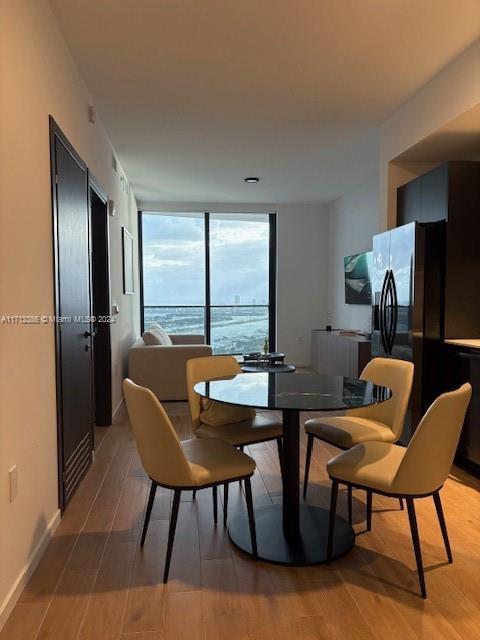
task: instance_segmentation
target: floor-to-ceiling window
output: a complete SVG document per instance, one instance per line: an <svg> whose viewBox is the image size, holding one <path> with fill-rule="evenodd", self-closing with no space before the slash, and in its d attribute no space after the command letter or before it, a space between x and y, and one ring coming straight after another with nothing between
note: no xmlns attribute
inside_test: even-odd
<svg viewBox="0 0 480 640"><path fill-rule="evenodd" d="M170 333L203 333L215 353L234 354L263 350L266 340L270 349L275 347L275 214L217 214L141 212L140 218L142 269L142 315L143 327L157 321Z"/></svg>

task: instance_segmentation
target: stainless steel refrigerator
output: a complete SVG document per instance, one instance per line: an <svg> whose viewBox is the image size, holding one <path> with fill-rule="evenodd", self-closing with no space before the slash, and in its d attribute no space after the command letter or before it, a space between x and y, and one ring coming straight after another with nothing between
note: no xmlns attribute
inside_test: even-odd
<svg viewBox="0 0 480 640"><path fill-rule="evenodd" d="M415 366L411 403L401 441L407 443L422 415L439 390L440 344L443 337L444 244L445 222L426 224L414 222L374 236L373 242L372 289L372 356L390 357L412 361Z"/></svg>

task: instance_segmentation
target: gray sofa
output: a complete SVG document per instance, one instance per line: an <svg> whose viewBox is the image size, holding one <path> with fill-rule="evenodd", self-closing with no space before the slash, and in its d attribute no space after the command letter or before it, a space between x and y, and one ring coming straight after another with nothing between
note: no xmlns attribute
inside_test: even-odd
<svg viewBox="0 0 480 640"><path fill-rule="evenodd" d="M170 335L173 345L146 345L143 338L139 338L132 346L129 351L129 377L136 383L152 390L160 401L176 401L187 400L187 396L185 366L188 359L198 357L209 356L213 353L211 347L204 344L204 335L179 334L175 335Z"/></svg>

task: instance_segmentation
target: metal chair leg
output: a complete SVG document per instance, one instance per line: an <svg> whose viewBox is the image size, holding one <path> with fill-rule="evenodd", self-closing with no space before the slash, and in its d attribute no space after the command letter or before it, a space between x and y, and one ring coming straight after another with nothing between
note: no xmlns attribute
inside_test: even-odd
<svg viewBox="0 0 480 640"><path fill-rule="evenodd" d="M157 485L152 479L151 485L145 517L144 522L140 545L142 548L144 545L145 539L149 523L152 509L155 497Z"/></svg>
<svg viewBox="0 0 480 640"><path fill-rule="evenodd" d="M347 489L348 505L348 518L349 524L352 524L353 520L353 502L352 489L351 485L348 485Z"/></svg>
<svg viewBox="0 0 480 640"><path fill-rule="evenodd" d="M250 477L244 479L245 485L245 495L246 499L249 522L251 538L252 550L253 555L254 559L258 559L255 519L253 505L252 493L251 486Z"/></svg>
<svg viewBox="0 0 480 640"><path fill-rule="evenodd" d="M283 480L283 445L282 438L277 438L276 443L277 441L277 446L279 459L279 463L281 475L281 476Z"/></svg>
<svg viewBox="0 0 480 640"><path fill-rule="evenodd" d="M218 503L217 490L217 486L213 486L212 488L213 508L214 524L216 525L218 521Z"/></svg>
<svg viewBox="0 0 480 640"><path fill-rule="evenodd" d="M223 523L225 527L227 524L228 501L228 499L229 484L225 482L224 486L224 495L223 516Z"/></svg>
<svg viewBox="0 0 480 640"><path fill-rule="evenodd" d="M422 597L426 599L426 591L421 551L417 523L413 498L406 498L413 545L414 549L421 592Z"/></svg>
<svg viewBox="0 0 480 640"><path fill-rule="evenodd" d="M400 510L404 510L404 505L403 498L399 498L399 500Z"/></svg>
<svg viewBox="0 0 480 640"><path fill-rule="evenodd" d="M367 531L371 531L372 525L372 492L371 490L367 490Z"/></svg>
<svg viewBox="0 0 480 640"><path fill-rule="evenodd" d="M338 480L332 480L331 495L330 509L329 520L329 526L327 548L326 564L330 564L332 559L333 547L334 534L336 515L336 511L338 491Z"/></svg>
<svg viewBox="0 0 480 640"><path fill-rule="evenodd" d="M314 436L308 433L307 446L304 479L303 494L304 500L306 497L307 491L310 466L313 447L314 440Z"/></svg>
<svg viewBox="0 0 480 640"><path fill-rule="evenodd" d="M180 501L181 491L180 489L175 489L173 502L170 520L168 540L163 582L167 584L169 571L174 540L177 520Z"/></svg>
<svg viewBox="0 0 480 640"><path fill-rule="evenodd" d="M449 563L453 563L453 559L450 545L444 516L443 509L439 492L438 491L433 494L433 497L440 526L443 538L448 559Z"/></svg>

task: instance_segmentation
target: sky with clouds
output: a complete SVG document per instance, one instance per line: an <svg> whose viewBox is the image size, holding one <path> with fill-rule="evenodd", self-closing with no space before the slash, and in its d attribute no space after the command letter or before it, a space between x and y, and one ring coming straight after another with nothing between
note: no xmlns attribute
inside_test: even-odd
<svg viewBox="0 0 480 640"><path fill-rule="evenodd" d="M142 219L144 282L144 305L203 305L205 301L205 243L203 214L180 215L143 213ZM261 216L210 214L210 249L211 305L254 304L268 304L268 246L269 232L268 215Z"/></svg>

